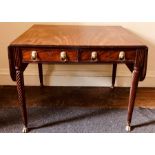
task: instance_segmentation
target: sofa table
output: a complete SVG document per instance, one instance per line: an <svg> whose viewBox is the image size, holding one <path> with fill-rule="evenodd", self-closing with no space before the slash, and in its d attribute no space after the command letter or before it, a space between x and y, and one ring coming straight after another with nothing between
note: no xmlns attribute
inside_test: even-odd
<svg viewBox="0 0 155 155"><path fill-rule="evenodd" d="M27 111L26 106L24 86L24 78L23 74L28 64L33 63L38 64L40 84L43 86L43 73L42 64L46 63L47 64L88 64L92 65L103 64L113 64L112 79L112 88L114 87L116 74L117 64L125 64L132 73L133 74L132 79L129 97L127 123L126 128L127 132L131 130L131 122L134 105L136 94L136 90L138 86L138 81L143 81L145 77L147 68L147 60L148 50L147 46L140 42L138 37L131 32L120 26L94 26L60 25L33 25L30 29L25 32L9 45L8 50L10 73L12 80L17 82L18 100L22 115L23 123L24 125L23 132L27 132L28 130Z"/></svg>

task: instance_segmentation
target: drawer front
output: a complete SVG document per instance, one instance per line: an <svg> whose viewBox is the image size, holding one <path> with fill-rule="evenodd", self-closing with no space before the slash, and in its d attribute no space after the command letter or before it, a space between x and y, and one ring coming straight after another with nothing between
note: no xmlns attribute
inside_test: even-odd
<svg viewBox="0 0 155 155"><path fill-rule="evenodd" d="M78 54L76 50L68 49L67 50L53 49L48 50L46 49L23 49L22 52L22 61L25 62L61 62L59 63L68 62L77 62L78 60L78 56L77 56Z"/></svg>
<svg viewBox="0 0 155 155"><path fill-rule="evenodd" d="M116 50L104 50L106 51L102 50L81 50L80 54L79 58L80 56L80 61L83 62L125 62L123 61L127 62L134 61L136 56L136 51L131 50L117 51L119 50L114 51Z"/></svg>
<svg viewBox="0 0 155 155"><path fill-rule="evenodd" d="M42 62L65 63L72 63L76 62L87 63L97 63L116 62L120 63L125 62L131 62L135 61L136 55L136 50L99 50L81 49L78 50L74 49L67 49L63 50L59 49L23 49L22 52L22 61L25 62Z"/></svg>

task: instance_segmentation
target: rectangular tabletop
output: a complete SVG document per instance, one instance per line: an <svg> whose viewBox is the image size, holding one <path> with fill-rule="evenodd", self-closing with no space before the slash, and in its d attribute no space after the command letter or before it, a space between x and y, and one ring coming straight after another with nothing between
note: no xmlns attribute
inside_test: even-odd
<svg viewBox="0 0 155 155"><path fill-rule="evenodd" d="M144 46L144 44L140 41L138 37L131 32L124 28L120 26L80 26L74 25L76 26L70 25L33 25L32 27L15 40L11 43L11 45L22 46L24 45L29 46L41 46L39 45L46 46Z"/></svg>

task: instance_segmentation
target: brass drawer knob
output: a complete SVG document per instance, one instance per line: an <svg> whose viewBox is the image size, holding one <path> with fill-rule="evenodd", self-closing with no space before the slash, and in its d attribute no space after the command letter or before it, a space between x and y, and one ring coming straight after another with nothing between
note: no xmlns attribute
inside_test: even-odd
<svg viewBox="0 0 155 155"><path fill-rule="evenodd" d="M97 52L95 51L94 50L91 54L91 60L93 61L97 61Z"/></svg>
<svg viewBox="0 0 155 155"><path fill-rule="evenodd" d="M124 51L120 51L119 54L119 60L125 60L125 52Z"/></svg>
<svg viewBox="0 0 155 155"><path fill-rule="evenodd" d="M60 59L63 61L67 61L67 53L64 51L63 50L60 54Z"/></svg>
<svg viewBox="0 0 155 155"><path fill-rule="evenodd" d="M33 60L37 60L37 52L36 51L32 51L31 54L31 59Z"/></svg>

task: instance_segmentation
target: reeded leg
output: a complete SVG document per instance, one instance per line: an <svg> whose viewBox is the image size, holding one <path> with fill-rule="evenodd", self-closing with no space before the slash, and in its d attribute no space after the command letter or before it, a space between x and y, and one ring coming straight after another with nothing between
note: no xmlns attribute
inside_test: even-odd
<svg viewBox="0 0 155 155"><path fill-rule="evenodd" d="M112 78L112 84L111 88L114 88L116 76L117 64L114 63L113 65Z"/></svg>
<svg viewBox="0 0 155 155"><path fill-rule="evenodd" d="M132 82L130 90L129 100L128 107L128 113L127 122L126 131L131 131L131 123L133 110L136 96L136 91L138 86L139 76L139 68L135 67L133 73Z"/></svg>
<svg viewBox="0 0 155 155"><path fill-rule="evenodd" d="M27 111L26 107L25 98L24 83L23 72L17 69L16 72L17 89L18 93L18 101L20 106L22 117L23 123L24 125L23 130L24 134L26 132L28 132L27 121Z"/></svg>
<svg viewBox="0 0 155 155"><path fill-rule="evenodd" d="M43 85L43 71L42 64L40 63L38 63L39 76L40 84L41 88Z"/></svg>

